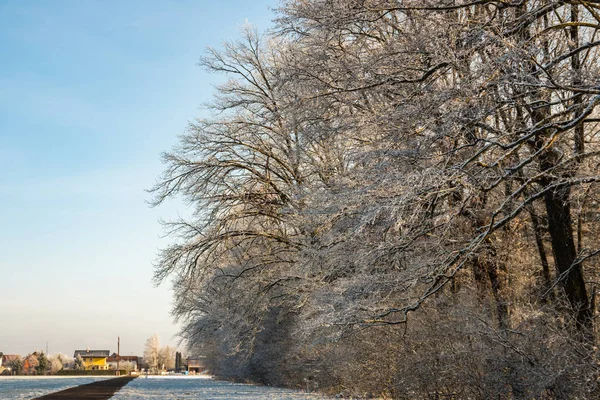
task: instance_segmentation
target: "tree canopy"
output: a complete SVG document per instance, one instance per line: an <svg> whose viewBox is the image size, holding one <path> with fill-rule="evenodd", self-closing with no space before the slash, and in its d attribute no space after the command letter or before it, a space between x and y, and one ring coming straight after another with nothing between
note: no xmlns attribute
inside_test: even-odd
<svg viewBox="0 0 600 400"><path fill-rule="evenodd" d="M176 241L160 253L155 272L156 281L174 277L175 316L183 322L182 336L192 350L202 353L215 374L305 388L307 383L333 393L419 398L447 396L480 398L585 397L598 395L595 332L599 216L598 210L600 69L598 63L600 3L581 0L286 0L276 12L277 30L263 35L246 26L239 40L208 51L199 64L229 79L216 88L211 118L192 122L177 147L163 156L166 168L153 189L155 204L178 195L194 209L193 217L165 224Z"/></svg>

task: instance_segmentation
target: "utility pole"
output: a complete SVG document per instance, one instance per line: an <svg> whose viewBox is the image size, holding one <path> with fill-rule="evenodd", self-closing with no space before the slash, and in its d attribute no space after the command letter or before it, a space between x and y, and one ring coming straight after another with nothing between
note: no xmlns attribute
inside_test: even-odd
<svg viewBox="0 0 600 400"><path fill-rule="evenodd" d="M117 358L117 371L119 371L120 354L120 336L118 336L118 341Z"/></svg>

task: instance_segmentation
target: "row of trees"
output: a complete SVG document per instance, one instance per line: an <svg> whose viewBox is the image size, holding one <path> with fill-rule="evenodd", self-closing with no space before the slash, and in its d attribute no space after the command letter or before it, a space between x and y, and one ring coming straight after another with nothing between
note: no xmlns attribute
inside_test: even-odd
<svg viewBox="0 0 600 400"><path fill-rule="evenodd" d="M146 340L144 351L144 362L149 372L156 373L165 370L173 370L175 367L175 361L176 349L169 345L161 347L160 344L160 340L159 335L155 334Z"/></svg>
<svg viewBox="0 0 600 400"><path fill-rule="evenodd" d="M24 357L16 355L5 356L5 359L2 366L2 374L15 375L41 375L54 374L61 370L69 362L67 357L61 354L56 354L48 356L43 352L34 352Z"/></svg>
<svg viewBox="0 0 600 400"><path fill-rule="evenodd" d="M85 370L85 364L80 354L75 358L69 357L61 353L59 353L47 356L43 351L36 351L24 357L17 355L4 355L3 367L2 373L13 375L40 375L55 374L63 369ZM154 334L146 342L143 362L139 367L156 372L162 370L171 370L175 368L175 357L176 349L171 346L165 346L161 347L158 335ZM130 371L136 369L138 366L132 362L120 360L119 368L123 370ZM3 355L0 351L0 358Z"/></svg>
<svg viewBox="0 0 600 400"><path fill-rule="evenodd" d="M358 395L387 395L397 398L457 397L556 398L597 396L596 295L600 280L597 262L600 215L598 211L600 69L598 63L600 3L581 0L285 0L278 11L276 31L264 36L247 27L240 41L209 50L199 63L210 71L227 75L209 107L214 117L193 122L177 148L164 155L166 170L153 189L157 205L169 197L182 196L194 210L192 217L165 224L177 241L162 252L156 267L157 282L173 277L175 297L174 315L183 322L182 335L192 349L205 355L212 371L223 376Z"/></svg>

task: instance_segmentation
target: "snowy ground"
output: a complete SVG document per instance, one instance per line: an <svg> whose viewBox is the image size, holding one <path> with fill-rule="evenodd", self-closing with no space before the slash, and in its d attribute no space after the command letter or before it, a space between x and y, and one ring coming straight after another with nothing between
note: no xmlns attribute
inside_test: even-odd
<svg viewBox="0 0 600 400"><path fill-rule="evenodd" d="M107 379L112 378L111 376L93 377L69 376L24 376L6 377L0 376L0 399L5 400L22 400L29 399L84 384Z"/></svg>
<svg viewBox="0 0 600 400"><path fill-rule="evenodd" d="M213 400L222 399L273 399L284 400L307 399L323 399L324 397L300 392L282 389L231 383L213 380L209 378L200 376L149 376L148 378L142 376L125 385L111 400L160 400L209 399Z"/></svg>

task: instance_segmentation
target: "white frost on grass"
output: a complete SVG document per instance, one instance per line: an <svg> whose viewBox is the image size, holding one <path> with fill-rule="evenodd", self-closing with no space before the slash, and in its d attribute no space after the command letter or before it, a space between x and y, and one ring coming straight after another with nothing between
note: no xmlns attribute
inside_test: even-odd
<svg viewBox="0 0 600 400"><path fill-rule="evenodd" d="M29 380L33 381L46 380L57 380L80 379L93 379L98 380L109 379L114 378L114 376L98 375L97 376L93 375L80 376L74 375L45 375L41 376L31 375L17 375L15 376L0 376L0 385L4 382L19 380Z"/></svg>
<svg viewBox="0 0 600 400"><path fill-rule="evenodd" d="M228 399L234 400L239 399L272 399L285 400L308 399L321 399L325 397L291 390L276 388L232 383L207 379L207 376L151 376L147 378L142 376L125 385L111 400L158 400L209 399L213 400Z"/></svg>
<svg viewBox="0 0 600 400"><path fill-rule="evenodd" d="M0 399L5 400L23 400L41 396L84 384L107 379L114 378L111 376L88 376L84 377L78 376L4 376L0 378Z"/></svg>
<svg viewBox="0 0 600 400"><path fill-rule="evenodd" d="M208 380L213 379L212 375L201 374L195 375L184 375L180 374L162 375L145 375L141 374L143 375L139 375L140 379L204 379Z"/></svg>

